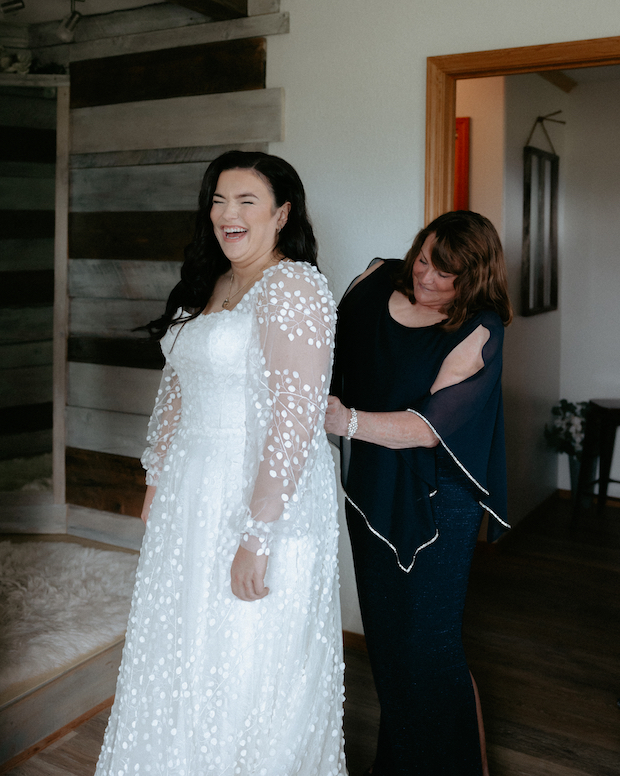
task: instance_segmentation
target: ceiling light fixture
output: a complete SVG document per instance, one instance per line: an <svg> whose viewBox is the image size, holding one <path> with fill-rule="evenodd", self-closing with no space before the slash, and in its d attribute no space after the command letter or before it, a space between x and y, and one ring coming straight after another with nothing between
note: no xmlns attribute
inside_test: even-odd
<svg viewBox="0 0 620 776"><path fill-rule="evenodd" d="M23 0L7 0L0 3L0 8L4 14L13 13L24 9L25 5Z"/></svg>
<svg viewBox="0 0 620 776"><path fill-rule="evenodd" d="M74 36L74 32L77 25L82 17L82 14L75 10L75 4L76 0L71 0L71 13L63 19L58 28L56 34L58 38L67 43L72 41ZM84 0L79 1L84 2Z"/></svg>

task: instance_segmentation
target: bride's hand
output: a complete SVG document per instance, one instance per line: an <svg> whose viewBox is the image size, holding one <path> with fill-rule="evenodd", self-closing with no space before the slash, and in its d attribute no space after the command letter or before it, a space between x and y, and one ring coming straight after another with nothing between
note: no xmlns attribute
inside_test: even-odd
<svg viewBox="0 0 620 776"><path fill-rule="evenodd" d="M233 594L240 599L246 601L254 601L265 597L269 592L269 588L265 587L264 582L268 559L266 555L256 555L243 547L239 547L234 558L231 569L231 586Z"/></svg>
<svg viewBox="0 0 620 776"><path fill-rule="evenodd" d="M150 485L147 486L145 496L141 513L141 518L145 525L146 525L152 504L156 491L156 486Z"/></svg>

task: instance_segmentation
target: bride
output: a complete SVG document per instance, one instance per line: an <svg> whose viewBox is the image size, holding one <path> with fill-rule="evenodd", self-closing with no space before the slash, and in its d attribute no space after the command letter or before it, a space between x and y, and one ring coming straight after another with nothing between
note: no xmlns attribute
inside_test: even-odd
<svg viewBox="0 0 620 776"><path fill-rule="evenodd" d="M337 517L335 477L323 423L331 371L335 308L325 280L316 267L316 244L306 210L303 186L295 170L281 158L260 153L231 151L211 162L202 184L195 236L187 250L179 284L172 290L163 316L148 327L160 340L166 363L148 434L149 446L142 459L147 472L147 490L142 516L146 525L116 695L95 776L204 776L208 774L256 776L328 776L345 773L342 730L343 672L337 567Z"/></svg>

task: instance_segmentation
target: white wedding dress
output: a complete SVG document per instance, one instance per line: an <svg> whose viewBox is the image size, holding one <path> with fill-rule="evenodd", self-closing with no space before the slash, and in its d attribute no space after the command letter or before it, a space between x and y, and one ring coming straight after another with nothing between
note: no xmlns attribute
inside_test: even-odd
<svg viewBox="0 0 620 776"><path fill-rule="evenodd" d="M294 776L325 776L345 773L342 728L343 672L337 566L337 512L334 468L323 426L331 368L335 307L323 275L305 263L282 262L268 269L234 309L202 316L171 328L161 341L167 363L149 431L151 446L143 458L149 483L158 484L141 552L116 697L95 776L208 776ZM230 565L241 541L269 549L266 598L246 603L231 594Z"/></svg>

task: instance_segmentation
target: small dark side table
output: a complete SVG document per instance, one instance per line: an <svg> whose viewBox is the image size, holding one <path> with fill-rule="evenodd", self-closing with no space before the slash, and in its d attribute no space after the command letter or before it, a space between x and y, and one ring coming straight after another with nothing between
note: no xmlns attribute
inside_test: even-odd
<svg viewBox="0 0 620 776"><path fill-rule="evenodd" d="M620 399L594 399L590 401L586 422L580 471L574 505L575 512L584 507L586 497L593 495L593 488L598 482L597 515L603 511L606 501L609 482L620 482L609 478L617 429L620 424ZM599 474L598 479L594 479L596 470L596 462L599 458Z"/></svg>

